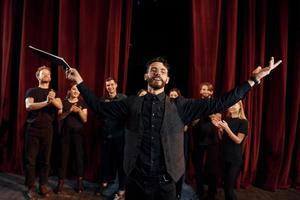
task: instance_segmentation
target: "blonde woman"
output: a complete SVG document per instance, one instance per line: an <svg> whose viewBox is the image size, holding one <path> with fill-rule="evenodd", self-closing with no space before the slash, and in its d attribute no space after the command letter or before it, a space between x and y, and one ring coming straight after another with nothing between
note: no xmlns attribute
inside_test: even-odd
<svg viewBox="0 0 300 200"><path fill-rule="evenodd" d="M236 179L239 173L242 162L243 147L242 145L248 131L248 122L245 115L243 107L242 101L239 101L228 109L228 115L224 120L220 121L214 120L214 125L218 126L223 132L222 136L223 144L224 173L224 191L226 200L236 200L237 198L234 191L234 187Z"/></svg>

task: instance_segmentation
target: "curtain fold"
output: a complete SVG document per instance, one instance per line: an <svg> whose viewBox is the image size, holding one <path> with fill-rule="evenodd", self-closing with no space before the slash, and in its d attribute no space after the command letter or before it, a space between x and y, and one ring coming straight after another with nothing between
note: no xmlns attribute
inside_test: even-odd
<svg viewBox="0 0 300 200"><path fill-rule="evenodd" d="M299 119L299 87L294 86L295 80L299 79L299 41L293 33L299 31L299 26L297 22L297 12L298 4L280 0L272 2L266 0L260 1L248 1L244 2L235 0L203 1L193 0L190 8L192 12L191 39L190 83L190 94L197 98L199 91L199 82L208 81L214 83L216 89L215 93L220 94L248 79L253 69L259 65L267 65L271 55L277 60L282 59L283 63L257 87L253 89L244 100L245 108L249 122L249 135L244 156L244 164L237 182L237 186L247 187L252 184L257 184L265 189L273 191L277 189L290 187L292 183L297 186L299 185L299 160L296 159L299 154L299 148L295 145L299 138L299 130L297 126ZM294 41L289 43L290 37ZM218 30L219 34L214 31Z"/></svg>
<svg viewBox="0 0 300 200"><path fill-rule="evenodd" d="M27 89L39 85L34 72L40 65L49 65L52 69L52 79L51 83L60 98L64 98L70 85L66 79L62 68L54 66L50 63L34 54L28 48L28 44L63 57L72 67L78 68L87 85L100 97L104 92L104 80L109 76L119 79L120 91L125 90L127 73L131 24L131 17L132 1L100 1L96 0L86 1L74 0L55 1L49 0L42 1L30 0L25 0L22 5L18 0L13 1L3 0L1 4L1 55L1 107L0 170L22 173L23 146L26 115L24 97ZM86 178L96 178L100 167L99 137L100 133L97 128L95 116L90 111L89 120L86 126L85 136L86 164ZM52 154L54 161L57 155ZM57 136L58 130L57 126L55 133ZM55 141L53 151L55 153ZM13 98L12 94L16 94Z"/></svg>
<svg viewBox="0 0 300 200"><path fill-rule="evenodd" d="M190 0L189 5L190 15L189 48L185 49L190 54L188 83L190 97L199 97L199 82L209 81L214 84L216 97L247 79L254 68L259 65L267 65L270 57L274 56L275 60L282 59L283 63L268 77L248 94L244 102L245 108L249 122L249 135L244 156L244 164L236 186L248 187L253 184L272 191L279 188L300 187L300 129L299 124L300 92L299 88L300 72L300 44L299 40L300 30L300 1L270 0L243 1L233 0ZM52 85L56 90L58 96L64 98L69 85L63 70L38 57L28 49L28 45L32 45L63 57L72 66L79 70L87 85L99 96L104 95L104 80L109 76L117 78L119 90L125 93L128 74L128 59L130 51L130 42L133 0L46 0L42 1L32 0L2 0L0 4L0 71L0 171L22 173L23 146L26 114L24 96L27 89L38 85L35 75L36 68L45 64L52 67ZM100 168L99 123L94 113L90 112L85 133L85 176L90 179L96 178ZM169 20L175 19L170 16Z"/></svg>

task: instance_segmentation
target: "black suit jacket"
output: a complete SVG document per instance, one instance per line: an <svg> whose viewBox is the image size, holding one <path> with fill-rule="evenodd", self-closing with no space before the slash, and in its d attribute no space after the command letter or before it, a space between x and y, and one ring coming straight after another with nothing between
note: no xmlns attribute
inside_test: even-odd
<svg viewBox="0 0 300 200"><path fill-rule="evenodd" d="M174 181L178 181L180 177L184 174L184 168L183 133L184 125L189 123L193 120L210 114L222 111L235 103L244 97L244 96L251 88L249 84L246 82L219 98L211 99L188 99L180 97L173 101L166 97L165 102L165 108L162 126L160 131L165 163L168 172ZM82 83L77 86L87 104L97 113L106 118L110 118L116 120L124 120L126 128L125 131L124 170L128 176L136 166L136 161L140 151L140 147L142 140L143 129L142 114L142 108L144 97L132 96L120 101L106 103L101 101Z"/></svg>

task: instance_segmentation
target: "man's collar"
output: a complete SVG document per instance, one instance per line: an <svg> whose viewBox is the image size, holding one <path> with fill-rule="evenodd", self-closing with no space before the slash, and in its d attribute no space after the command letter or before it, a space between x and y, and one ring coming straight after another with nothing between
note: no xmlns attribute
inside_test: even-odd
<svg viewBox="0 0 300 200"><path fill-rule="evenodd" d="M148 93L145 95L145 99L149 100L153 100L155 98L162 102L163 101L164 101L166 96L165 92L163 92L157 95L153 95L155 94Z"/></svg>

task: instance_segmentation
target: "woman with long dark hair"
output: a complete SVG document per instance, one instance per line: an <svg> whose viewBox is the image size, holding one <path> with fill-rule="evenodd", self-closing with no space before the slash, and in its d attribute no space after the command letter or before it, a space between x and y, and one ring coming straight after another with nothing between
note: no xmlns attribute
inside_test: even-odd
<svg viewBox="0 0 300 200"><path fill-rule="evenodd" d="M69 158L70 155L73 154L75 163L77 180L77 185L76 190L79 194L84 190L83 183L83 178L84 168L83 157L84 153L83 144L83 136L84 128L83 124L87 121L87 113L88 115L87 107L84 101L80 97L80 93L77 88L75 84L71 84L71 88L68 90L67 95L63 102L63 110L58 119L62 120L62 127L59 141L60 149L60 159L58 173L58 184L55 190L56 194L62 192Z"/></svg>

